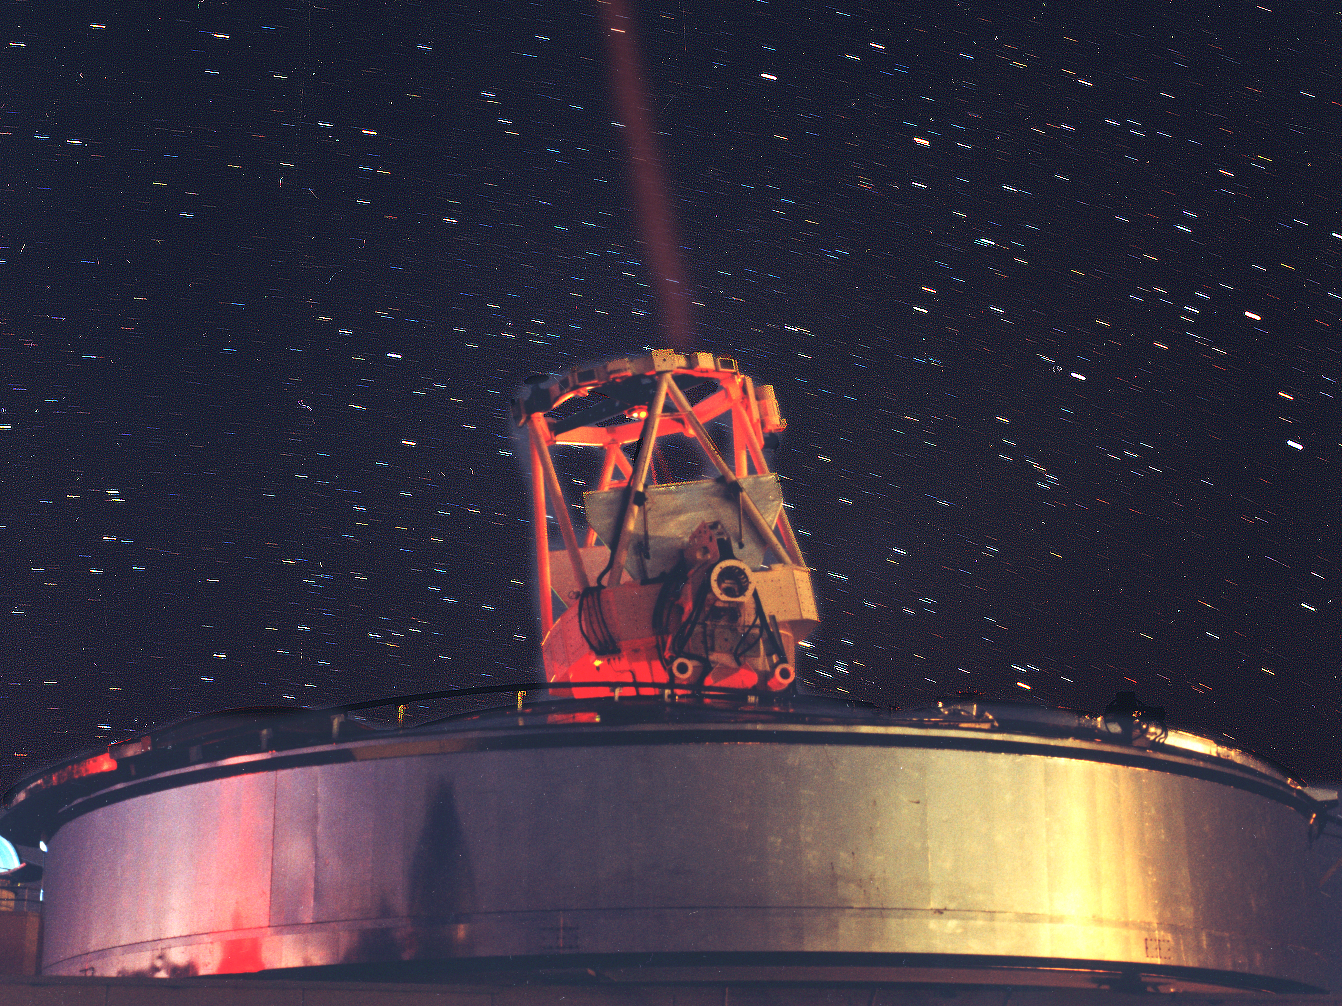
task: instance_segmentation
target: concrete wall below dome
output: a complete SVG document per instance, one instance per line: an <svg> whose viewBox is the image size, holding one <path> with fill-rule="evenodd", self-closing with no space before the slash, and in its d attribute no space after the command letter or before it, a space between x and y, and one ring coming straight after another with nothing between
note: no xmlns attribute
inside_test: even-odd
<svg viewBox="0 0 1342 1006"><path fill-rule="evenodd" d="M0 900L0 975L34 975L38 974L41 931L41 916L38 912L9 910Z"/></svg>
<svg viewBox="0 0 1342 1006"><path fill-rule="evenodd" d="M869 981L898 980L902 967L1010 973L1014 984L1085 981L1096 972L1162 976L1167 987L1305 990L1326 984L1316 863L1299 797L1284 783L1231 762L1075 740L955 729L715 723L684 726L559 726L405 735L211 764L127 783L69 809L47 855L44 974L179 976L321 967L334 976L485 962L620 969L636 958L684 976L706 963L796 975L798 965Z"/></svg>

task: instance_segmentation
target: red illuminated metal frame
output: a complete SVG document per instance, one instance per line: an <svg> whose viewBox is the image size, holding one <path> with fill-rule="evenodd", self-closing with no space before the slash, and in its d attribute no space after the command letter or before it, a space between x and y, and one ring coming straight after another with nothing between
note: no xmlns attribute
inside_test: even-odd
<svg viewBox="0 0 1342 1006"><path fill-rule="evenodd" d="M602 450L604 456L596 491L633 487L634 496L657 481L652 461L654 443L661 438L680 436L695 441L725 482L771 472L764 455L765 435L786 429L771 387L756 387L751 377L740 372L735 359L702 352L685 354L659 349L648 356L618 359L599 366L573 369L532 388L513 402L513 422L528 433L530 459L532 514L543 639L548 641L558 621L579 616L572 598L559 598L569 607L555 619L553 562L567 562L578 590L592 586L582 552L596 543L597 531L589 527L580 539L550 456L554 447L576 445ZM650 402L631 405L620 413L636 422L568 427L552 414L571 400L641 375L655 376L656 384ZM629 673L631 682L667 683L669 678L659 659L628 655L637 645L618 655L575 660L555 667L547 656L547 681L612 680ZM747 493L740 493L743 514L786 566L805 568L805 561L784 507L771 527ZM640 509L631 499L625 512L602 602L618 605L625 572L625 558ZM681 376L717 382L718 388L693 406L674 379ZM726 452L719 449L705 425L729 416L732 443ZM561 551L550 551L548 520L553 515L565 545ZM631 462L623 446L639 442L638 458ZM574 695L605 693L596 689L578 689Z"/></svg>

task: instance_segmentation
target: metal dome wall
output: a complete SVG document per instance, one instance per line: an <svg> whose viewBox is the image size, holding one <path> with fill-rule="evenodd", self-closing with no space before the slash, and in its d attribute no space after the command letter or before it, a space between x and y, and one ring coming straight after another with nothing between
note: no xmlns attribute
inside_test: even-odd
<svg viewBox="0 0 1342 1006"><path fill-rule="evenodd" d="M1248 988L1299 992L1324 986L1317 869L1308 856L1313 800L1253 757L1183 734L1145 748L1113 742L1035 710L1039 722L862 716L755 710L689 712L680 703L603 701L566 714L562 703L428 729L209 760L122 779L49 811L44 974L212 974L316 968L333 976L429 975L467 966L690 977L703 971L774 980L942 980L1095 985L1132 980L1167 988Z"/></svg>

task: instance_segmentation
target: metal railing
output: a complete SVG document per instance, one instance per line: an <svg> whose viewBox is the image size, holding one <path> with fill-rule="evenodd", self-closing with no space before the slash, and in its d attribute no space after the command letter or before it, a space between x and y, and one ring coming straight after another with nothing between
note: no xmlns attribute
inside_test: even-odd
<svg viewBox="0 0 1342 1006"><path fill-rule="evenodd" d="M27 912L40 913L42 909L42 902L41 889L25 885L21 886L0 888L0 912Z"/></svg>

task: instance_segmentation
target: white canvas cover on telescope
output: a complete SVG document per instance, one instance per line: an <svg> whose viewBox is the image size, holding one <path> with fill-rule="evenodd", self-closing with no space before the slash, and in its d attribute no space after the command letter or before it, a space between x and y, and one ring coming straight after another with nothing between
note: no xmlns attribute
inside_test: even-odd
<svg viewBox="0 0 1342 1006"><path fill-rule="evenodd" d="M637 515L625 564L628 574L637 579L650 579L670 570L678 560L690 536L703 521L719 521L728 531L735 557L754 569L762 564L767 546L725 483L714 480L650 485L645 488L648 556L644 558L644 514ZM589 526L595 528L602 541L613 547L620 522L626 487L584 493L584 508ZM744 476L739 480L771 528L775 525L783 500L778 478L773 474Z"/></svg>

